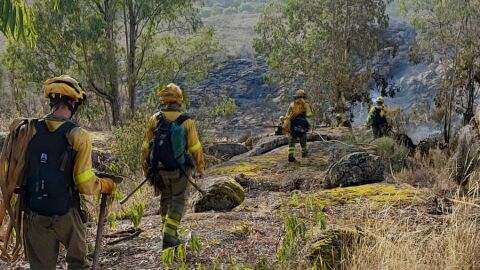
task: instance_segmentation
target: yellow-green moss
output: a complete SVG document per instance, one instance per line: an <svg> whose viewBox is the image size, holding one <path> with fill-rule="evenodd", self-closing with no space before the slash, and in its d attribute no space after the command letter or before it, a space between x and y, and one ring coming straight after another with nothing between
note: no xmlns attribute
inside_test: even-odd
<svg viewBox="0 0 480 270"><path fill-rule="evenodd" d="M323 206L334 206L340 204L354 204L365 201L380 205L388 204L392 204L404 202L411 203L418 203L424 200L427 195L427 189L417 189L407 184L395 184L379 183L342 188L338 188L327 190L323 190L314 194L303 194L301 195L293 194L291 199L286 202L285 206L298 208L305 207L309 208Z"/></svg>
<svg viewBox="0 0 480 270"><path fill-rule="evenodd" d="M265 163L276 163L283 160L286 160L287 154L287 150L283 151L279 151L274 153L270 153L254 157L253 158L256 162Z"/></svg>
<svg viewBox="0 0 480 270"><path fill-rule="evenodd" d="M350 204L359 202L363 200L368 200L380 204L400 202L420 202L426 197L426 189L417 189L407 184L391 184L381 183L379 184L373 184L342 188L337 188L329 190L324 190L316 194L318 198L323 205Z"/></svg>
<svg viewBox="0 0 480 270"><path fill-rule="evenodd" d="M268 167L264 165L251 162L247 162L243 161L245 162L239 162L237 163L224 166L215 167L210 170L212 174L227 175L235 175L241 173L245 174L247 176L257 176L259 170L267 168Z"/></svg>

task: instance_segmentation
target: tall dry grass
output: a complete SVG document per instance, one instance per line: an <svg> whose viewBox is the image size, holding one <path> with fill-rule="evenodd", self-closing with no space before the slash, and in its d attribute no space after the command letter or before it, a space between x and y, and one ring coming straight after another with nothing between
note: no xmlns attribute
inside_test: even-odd
<svg viewBox="0 0 480 270"><path fill-rule="evenodd" d="M460 188L452 178L448 169L448 156L440 150L434 149L425 157L416 156L409 161L409 166L396 173L392 171L392 177L395 182L407 183L417 187L428 188L432 190L432 197L441 198L442 204L436 206L448 208L440 211L443 215L430 214L426 210L412 208L399 214L399 209L392 208L384 211L366 226L371 237L359 243L345 251L349 259L345 269L380 269L384 270L395 269L420 269L424 270L435 269L450 269L455 270L480 269L480 206L478 196L461 196ZM471 187L471 194L478 194L478 185Z"/></svg>
<svg viewBox="0 0 480 270"><path fill-rule="evenodd" d="M395 269L420 269L424 270L435 269L456 269L461 270L472 269L480 269L480 206L471 200L457 198L451 214L430 225L412 226L412 217L407 217L401 221L388 218L388 212L383 220L377 221L371 230L372 238L364 241L352 247L348 251L350 259L345 269L380 269L384 270Z"/></svg>

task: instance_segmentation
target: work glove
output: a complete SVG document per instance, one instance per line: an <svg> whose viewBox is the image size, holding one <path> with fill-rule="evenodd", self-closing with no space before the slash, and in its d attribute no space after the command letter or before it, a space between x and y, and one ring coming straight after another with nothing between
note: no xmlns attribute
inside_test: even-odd
<svg viewBox="0 0 480 270"><path fill-rule="evenodd" d="M102 172L95 172L95 175L100 178L106 178L110 179L115 183L119 184L120 183L123 181L123 177L115 175L110 173Z"/></svg>
<svg viewBox="0 0 480 270"><path fill-rule="evenodd" d="M100 179L101 187L100 193L110 195L114 192L115 188L115 184L113 180L109 178L102 178Z"/></svg>
<svg viewBox="0 0 480 270"><path fill-rule="evenodd" d="M115 184L120 184L123 180L123 178L119 176L112 174L104 172L95 172L95 175L100 178L101 188L101 193L104 194L110 195L114 192L115 188Z"/></svg>

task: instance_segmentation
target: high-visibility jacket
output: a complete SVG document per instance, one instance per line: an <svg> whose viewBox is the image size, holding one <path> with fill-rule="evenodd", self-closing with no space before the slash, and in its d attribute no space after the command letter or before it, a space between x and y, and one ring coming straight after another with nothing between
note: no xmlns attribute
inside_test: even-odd
<svg viewBox="0 0 480 270"><path fill-rule="evenodd" d="M291 121L296 117L303 114L307 117L310 118L313 114L310 105L305 99L301 98L300 98L298 99L297 99L289 105L288 109L283 126L285 135L286 134L290 134L290 131Z"/></svg>
<svg viewBox="0 0 480 270"><path fill-rule="evenodd" d="M16 239L16 243L20 243L12 252L12 258L18 258L21 248L22 227L20 218L15 218L20 215L20 202L16 201L17 197L13 194L15 189L23 177L26 159L25 157L28 147L30 141L36 133L36 127L37 119L18 118L13 121L10 127L8 136L6 137L0 157L0 187L2 194L2 200L0 203L0 227L3 227L7 212L9 216L9 225L14 227L17 232L15 235ZM77 189L81 194L92 195L98 194L103 191L102 187L107 187L106 182L113 180L99 178L95 176L92 166L92 146L90 137L88 132L80 127L74 127L66 136L72 145L73 150L76 152L74 163L73 174L74 182ZM67 119L60 118L49 115L44 118L49 130L53 131L60 127ZM3 239L11 239L12 231L6 230ZM5 245L10 244L6 240ZM7 252L3 250L4 254Z"/></svg>
<svg viewBox="0 0 480 270"><path fill-rule="evenodd" d="M367 117L366 125L368 126L372 126L375 114L378 110L379 115L377 116L384 119L385 123L388 123L387 114L388 116L388 111L386 107L382 105L376 105L378 106L373 106L370 110Z"/></svg>
<svg viewBox="0 0 480 270"><path fill-rule="evenodd" d="M193 157L197 170L201 171L205 170L205 163L204 156L201 143L198 137L195 121L192 119L188 119L183 122L181 126L186 129L187 137L187 149L188 153ZM153 115L149 120L146 131L144 136L141 159L144 172L144 174L146 177L149 173L148 157L152 147L151 143L153 139L154 135L154 131L157 126L159 121L158 116L160 112ZM167 121L174 122L183 112L181 109L171 108L167 108L160 111L162 112Z"/></svg>

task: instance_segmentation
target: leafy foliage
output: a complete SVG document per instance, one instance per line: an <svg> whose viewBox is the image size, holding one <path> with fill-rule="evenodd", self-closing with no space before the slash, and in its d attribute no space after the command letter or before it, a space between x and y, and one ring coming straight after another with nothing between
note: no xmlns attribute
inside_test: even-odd
<svg viewBox="0 0 480 270"><path fill-rule="evenodd" d="M480 3L476 1L432 0L425 1L413 0L400 0L402 14L407 16L417 31L417 45L419 50L428 55L427 59L438 60L443 64L443 89L436 98L436 104L440 109L444 127L444 138L446 142L450 141L455 112L463 113L464 124L468 123L473 116L474 111L475 99L478 94L478 83L480 83L480 37L478 36L480 19Z"/></svg>
<svg viewBox="0 0 480 270"><path fill-rule="evenodd" d="M26 6L26 4L17 0L0 0L0 31L7 35L9 37L16 39L21 39L25 42L30 46L34 44L37 36L35 30L33 21L34 15L32 10Z"/></svg>
<svg viewBox="0 0 480 270"><path fill-rule="evenodd" d="M83 0L66 1L50 0L35 2L32 8L36 15L34 23L38 34L37 46L35 50L14 41L9 45L5 61L10 72L16 79L13 86L31 92L40 88L41 83L48 77L67 73L82 81L89 92L93 91L109 105L112 115L112 123L116 125L122 123L122 86L126 86L130 100L130 108L135 108L135 97L139 88L156 88L159 77L160 83L184 81L192 83L202 77L210 66L210 55L216 48L216 43L213 37L213 31L202 29L191 1L118 1L110 0L97 3ZM133 7L135 18L121 22L119 15L126 11ZM55 3L59 4L56 11L51 7ZM123 37L121 30L123 26Z"/></svg>
<svg viewBox="0 0 480 270"><path fill-rule="evenodd" d="M266 56L268 64L273 71L271 75L272 79L285 87L296 86L301 82L315 104L316 116L320 118L323 112L333 109L338 112L344 112L352 102L369 102L369 89L367 84L372 74L370 67L371 60L380 47L382 40L382 36L388 24L388 17L385 13L386 3L382 0L309 0L305 1L291 0L283 0L278 3L270 5L263 14L255 29L259 36L253 43L256 51Z"/></svg>
<svg viewBox="0 0 480 270"><path fill-rule="evenodd" d="M146 122L148 124L149 114L142 110L136 113L132 118L123 125L113 128L113 138L111 146L113 154L118 158L117 167L122 168L122 173L127 174L133 173L134 174L140 172L142 168L142 165L140 159L140 154L142 150L142 145L146 127Z"/></svg>

